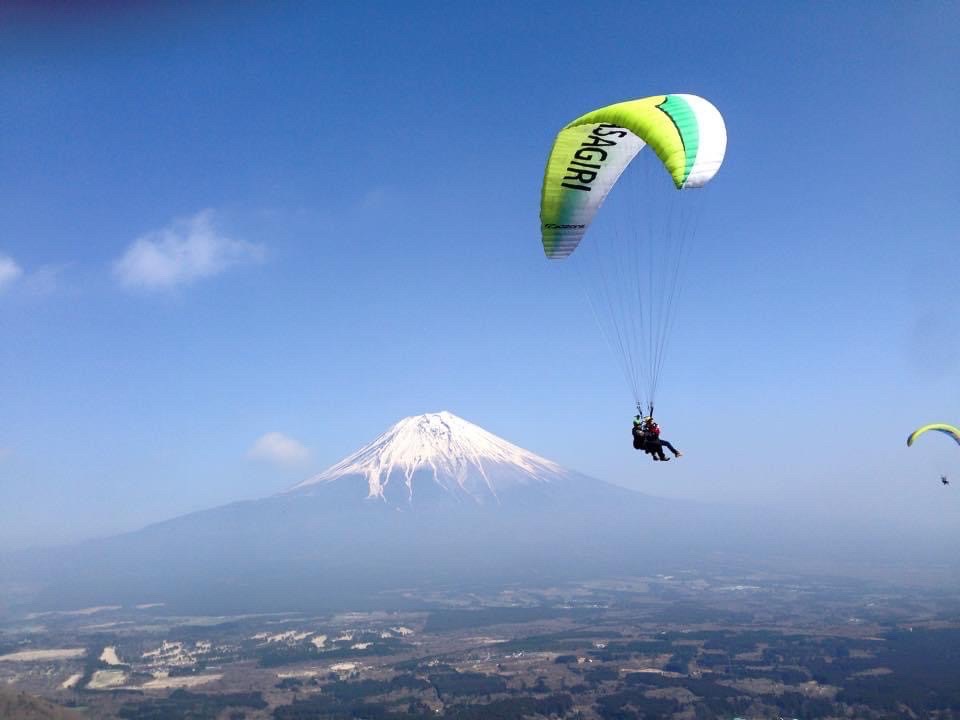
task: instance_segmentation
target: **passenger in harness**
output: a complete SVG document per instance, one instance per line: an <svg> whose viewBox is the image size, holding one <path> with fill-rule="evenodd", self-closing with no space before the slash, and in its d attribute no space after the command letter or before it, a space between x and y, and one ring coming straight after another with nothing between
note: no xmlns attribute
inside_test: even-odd
<svg viewBox="0 0 960 720"><path fill-rule="evenodd" d="M651 415L641 419L641 415L636 415L633 422L632 434L634 448L645 452L655 461L666 461L670 459L664 453L663 448L665 447L671 451L675 457L679 457L683 454L675 448L669 441L660 438L660 428Z"/></svg>

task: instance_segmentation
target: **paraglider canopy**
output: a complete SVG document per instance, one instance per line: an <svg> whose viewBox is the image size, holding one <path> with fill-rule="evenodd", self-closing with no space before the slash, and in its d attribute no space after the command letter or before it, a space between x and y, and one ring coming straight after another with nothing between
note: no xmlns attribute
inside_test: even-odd
<svg viewBox="0 0 960 720"><path fill-rule="evenodd" d="M919 437L929 431L937 431L949 435L956 442L960 445L960 429L948 424L937 423L923 426L909 435L907 439L907 447L911 446Z"/></svg>
<svg viewBox="0 0 960 720"><path fill-rule="evenodd" d="M935 423L922 426L909 435L907 439L907 447L912 446L917 439L922 435L928 432L933 431L941 433L949 436L958 444L960 444L960 429L952 425L941 423ZM949 486L950 482L946 474L940 474L940 481L943 486Z"/></svg>
<svg viewBox="0 0 960 720"><path fill-rule="evenodd" d="M726 129L720 112L708 101L695 95L676 94L654 96L610 105L590 112L572 121L557 134L547 163L541 197L541 226L544 251L548 258L561 259L571 254L579 243L598 209L627 166L648 143L664 165L677 189L697 188L706 184L719 170L726 151Z"/></svg>
<svg viewBox="0 0 960 720"><path fill-rule="evenodd" d="M612 104L589 112L568 123L556 135L547 160L541 194L540 213L542 246L547 259L562 260L576 253L568 262L577 272L603 334L619 362L641 414L652 415L660 375L674 322L673 309L680 294L683 262L697 228L700 199L688 190L706 185L716 175L724 159L727 141L725 124L718 110L706 99L690 94L664 94ZM653 152L641 153L647 145Z"/></svg>

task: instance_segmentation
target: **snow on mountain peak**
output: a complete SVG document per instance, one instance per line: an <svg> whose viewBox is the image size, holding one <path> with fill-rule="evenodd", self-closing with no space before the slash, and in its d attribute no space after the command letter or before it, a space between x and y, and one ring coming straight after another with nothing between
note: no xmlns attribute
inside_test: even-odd
<svg viewBox="0 0 960 720"><path fill-rule="evenodd" d="M519 447L447 411L407 417L398 422L372 442L321 473L294 486L287 493L306 492L347 476L361 476L366 478L369 499L385 499L389 487L392 497L402 483L402 497L409 502L414 498L414 476L429 478L444 491L456 495L466 495L478 502L499 501L499 492L508 486L546 484L567 473L558 465Z"/></svg>

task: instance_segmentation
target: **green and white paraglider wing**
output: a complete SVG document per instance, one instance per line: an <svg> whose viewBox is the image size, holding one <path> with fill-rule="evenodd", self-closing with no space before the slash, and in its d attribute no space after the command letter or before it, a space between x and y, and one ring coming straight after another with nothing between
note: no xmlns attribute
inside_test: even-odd
<svg viewBox="0 0 960 720"><path fill-rule="evenodd" d="M674 322L673 309L681 292L683 263L696 235L703 193L685 192L708 184L723 163L727 142L726 127L718 110L709 101L693 95L671 94L620 102L584 114L563 127L554 140L546 166L540 200L541 241L547 259L567 259L587 236L583 246L567 264L579 275L602 332L617 359L639 407L649 412L656 398L661 370Z"/></svg>
<svg viewBox="0 0 960 720"><path fill-rule="evenodd" d="M677 94L656 96L614 104L590 112L569 123L556 137L548 160L542 189L540 218L544 251L551 260L565 258L575 250L610 190L628 165L645 145L649 145L663 164L677 189L697 188L706 184L719 171L726 149L726 132L722 115L709 101L694 95Z"/></svg>

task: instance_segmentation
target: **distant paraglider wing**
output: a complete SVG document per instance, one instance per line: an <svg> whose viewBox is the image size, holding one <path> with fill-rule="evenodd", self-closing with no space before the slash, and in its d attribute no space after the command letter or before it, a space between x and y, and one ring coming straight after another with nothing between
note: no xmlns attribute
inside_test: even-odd
<svg viewBox="0 0 960 720"><path fill-rule="evenodd" d="M929 424L918 429L911 434L907 440L907 445L911 446L920 436L929 431L937 431L951 436L958 445L960 445L960 429L951 425L945 424Z"/></svg>

